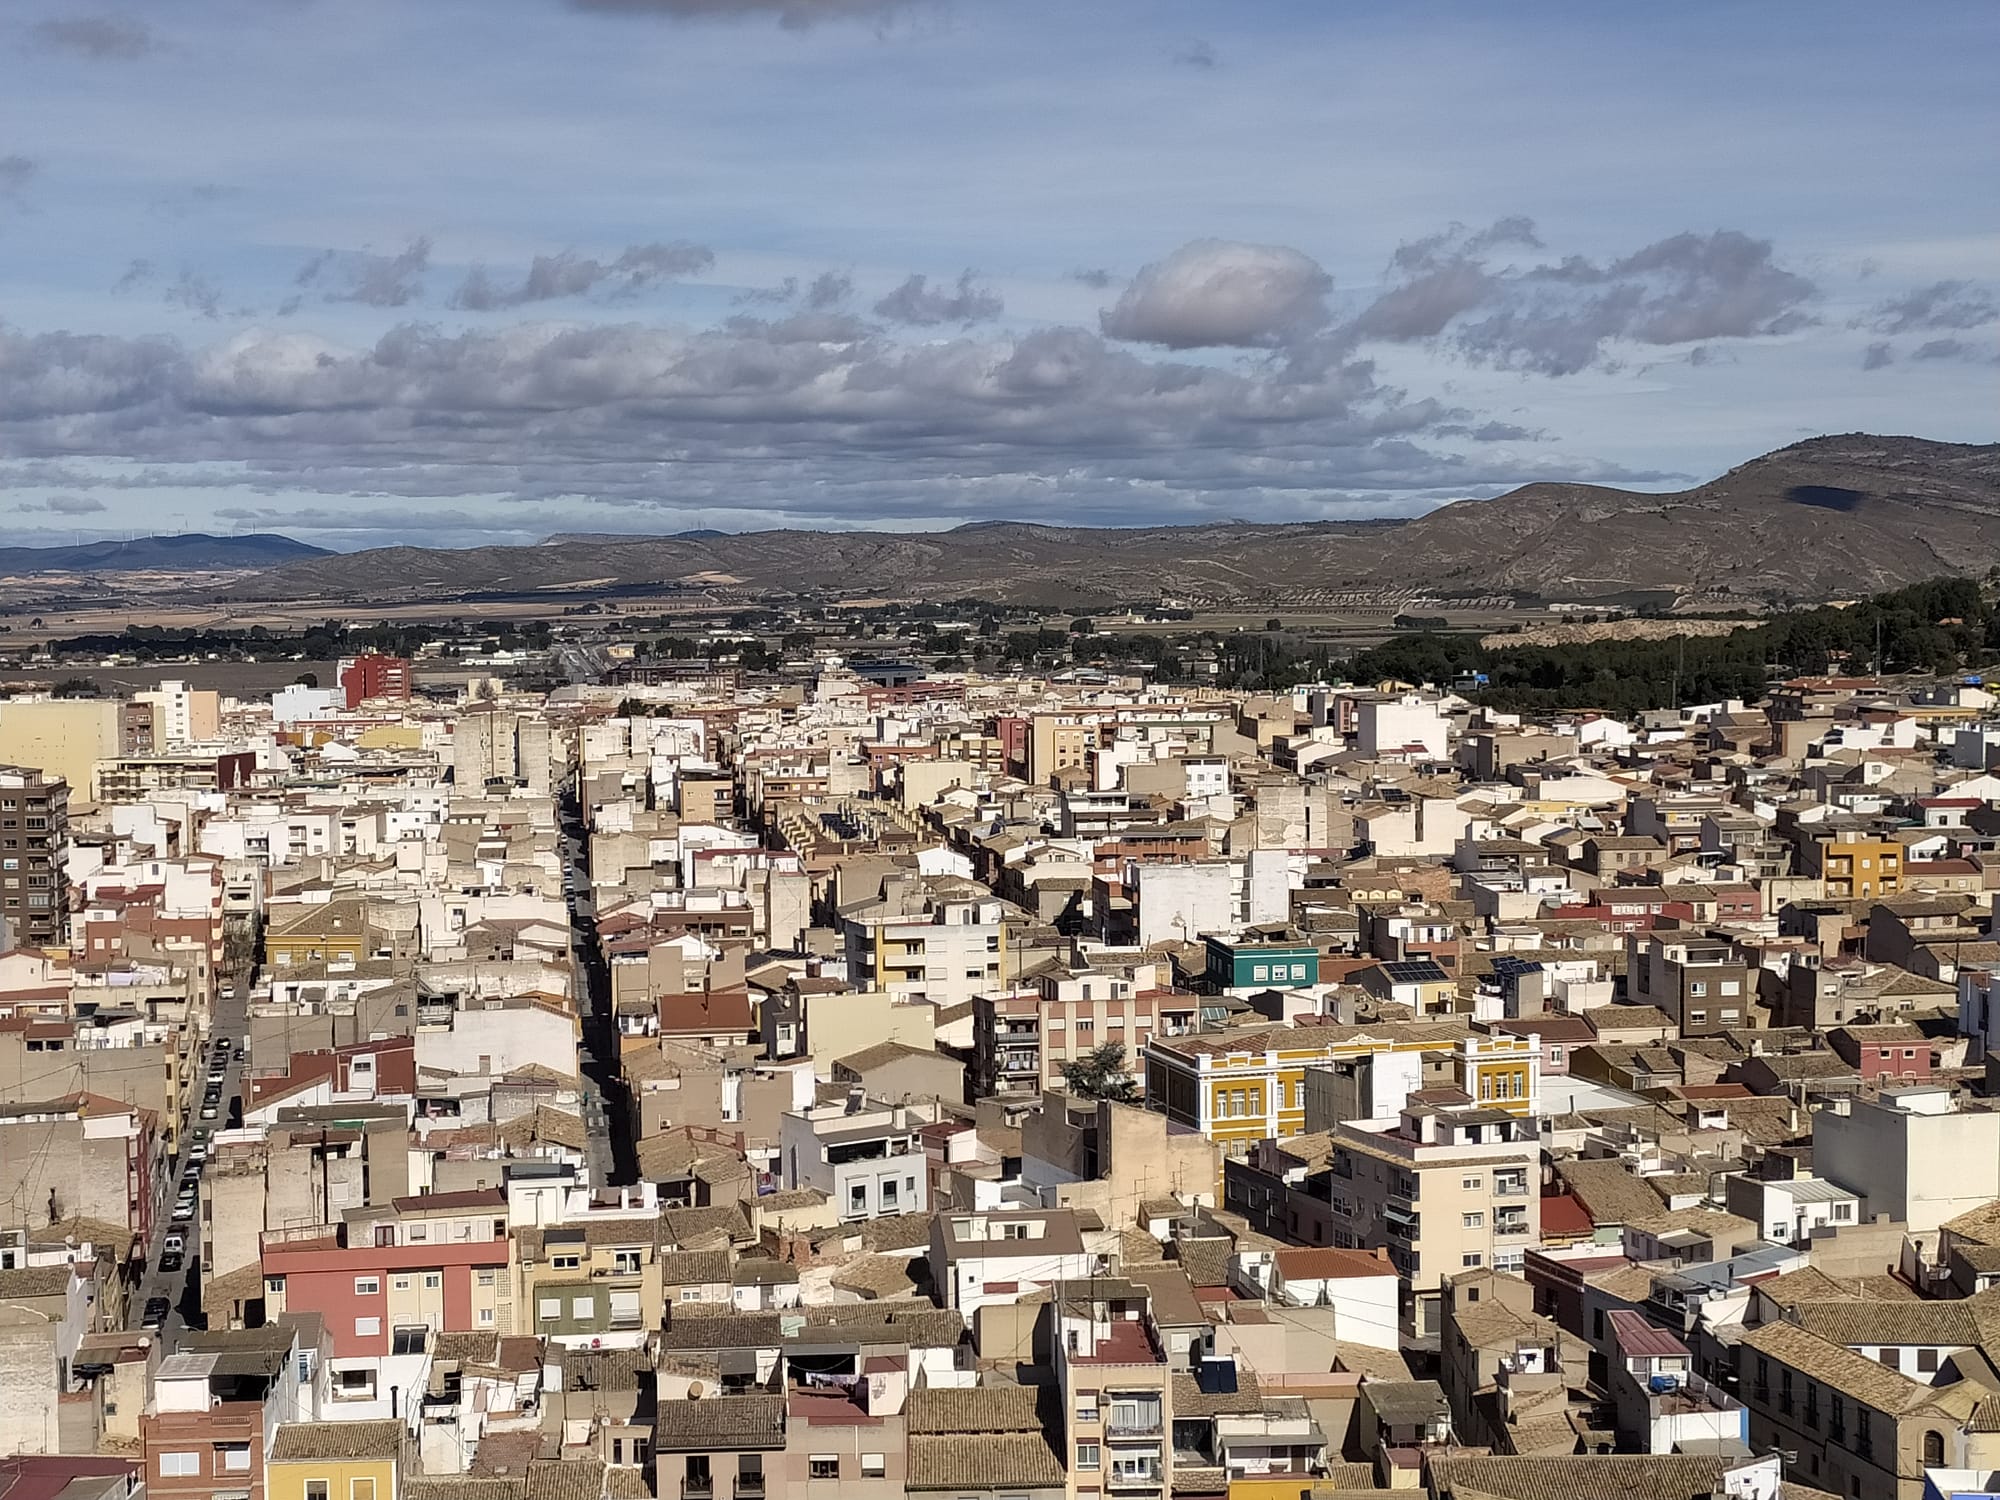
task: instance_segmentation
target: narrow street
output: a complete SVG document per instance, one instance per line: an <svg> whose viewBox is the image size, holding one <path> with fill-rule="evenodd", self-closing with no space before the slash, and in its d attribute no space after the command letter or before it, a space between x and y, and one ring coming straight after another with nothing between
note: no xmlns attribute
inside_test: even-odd
<svg viewBox="0 0 2000 1500"><path fill-rule="evenodd" d="M178 1137L179 1147L170 1178L154 1208L152 1233L146 1247L145 1270L130 1302L129 1327L141 1328L150 1301L164 1297L169 1306L159 1330L163 1343L171 1349L184 1326L205 1327L201 1306L202 1273L199 1195L192 1213L179 1217L174 1201L189 1183L198 1189L206 1158L194 1160L198 1146L208 1146L215 1134L240 1122L248 995L255 971L247 971L218 995L214 1020L205 1045L192 1055L183 1095L185 1114ZM179 1265L166 1270L168 1240L177 1234L181 1241ZM212 1072L212 1062L223 1044L229 1045L219 1077ZM212 1094L214 1118L203 1119Z"/></svg>
<svg viewBox="0 0 2000 1500"><path fill-rule="evenodd" d="M608 972L597 943L595 927L596 913L587 866L588 837L574 793L565 792L559 799L559 839L565 871L566 898L573 930L572 955L576 998L582 1024L582 1051L580 1070L585 1084L582 1104L592 1185L602 1186L626 1184L637 1180L637 1165L628 1096L619 1060L619 1037L611 1002Z"/></svg>

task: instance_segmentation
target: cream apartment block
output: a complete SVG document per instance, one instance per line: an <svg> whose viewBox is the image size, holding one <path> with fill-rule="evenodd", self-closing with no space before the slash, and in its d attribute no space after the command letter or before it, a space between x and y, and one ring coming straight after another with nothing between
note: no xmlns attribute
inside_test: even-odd
<svg viewBox="0 0 2000 1500"><path fill-rule="evenodd" d="M1441 1279L1468 1269L1520 1270L1526 1251L1539 1247L1540 1147L1533 1120L1492 1108L1439 1109L1411 1105L1389 1129L1346 1123L1333 1130L1331 1194L1336 1247L1386 1251L1404 1282L1401 1313L1405 1334L1421 1338L1438 1333Z"/></svg>
<svg viewBox="0 0 2000 1500"><path fill-rule="evenodd" d="M841 913L850 977L864 988L886 992L899 1000L923 1000L942 1007L968 1003L979 993L1008 983L1006 904L967 882L953 882L951 891L912 891L903 887Z"/></svg>

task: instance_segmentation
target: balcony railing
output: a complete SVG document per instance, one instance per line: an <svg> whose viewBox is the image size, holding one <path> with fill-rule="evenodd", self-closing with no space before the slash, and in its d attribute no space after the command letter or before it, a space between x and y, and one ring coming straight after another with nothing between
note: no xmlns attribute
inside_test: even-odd
<svg viewBox="0 0 2000 1500"><path fill-rule="evenodd" d="M760 1473L755 1475L739 1474L734 1481L734 1494L738 1500L762 1500L766 1493L766 1477Z"/></svg>
<svg viewBox="0 0 2000 1500"><path fill-rule="evenodd" d="M714 1492L714 1481L712 1476L700 1477L683 1477L681 1488L682 1500L710 1500Z"/></svg>
<svg viewBox="0 0 2000 1500"><path fill-rule="evenodd" d="M1159 1408L1155 1407L1147 1411L1120 1415L1115 1412L1106 1419L1104 1429L1107 1438L1114 1439L1129 1438L1133 1439L1156 1438L1162 1433L1162 1416Z"/></svg>
<svg viewBox="0 0 2000 1500"><path fill-rule="evenodd" d="M1501 1237L1520 1237L1529 1234L1531 1226L1524 1220L1497 1220L1494 1227L1494 1234Z"/></svg>

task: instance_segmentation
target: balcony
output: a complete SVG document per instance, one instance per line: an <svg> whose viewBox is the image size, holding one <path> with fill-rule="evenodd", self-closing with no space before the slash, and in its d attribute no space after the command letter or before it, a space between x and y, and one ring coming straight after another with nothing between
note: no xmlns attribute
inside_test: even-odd
<svg viewBox="0 0 2000 1500"><path fill-rule="evenodd" d="M1113 1407L1105 1417L1104 1431L1106 1438L1113 1441L1124 1440L1155 1439L1160 1437L1163 1429L1161 1408L1155 1403L1134 1409Z"/></svg>
<svg viewBox="0 0 2000 1500"><path fill-rule="evenodd" d="M1496 1237L1507 1238L1516 1238L1528 1235L1531 1227L1525 1219L1499 1219L1494 1223L1494 1233Z"/></svg>
<svg viewBox="0 0 2000 1500"><path fill-rule="evenodd" d="M1530 1190L1525 1180L1510 1181L1495 1177L1492 1192L1495 1197L1526 1198Z"/></svg>
<svg viewBox="0 0 2000 1500"><path fill-rule="evenodd" d="M714 1481L712 1476L684 1477L681 1486L681 1494L684 1500L710 1500L714 1493Z"/></svg>
<svg viewBox="0 0 2000 1500"><path fill-rule="evenodd" d="M766 1493L766 1477L760 1474L740 1474L735 1478L733 1492L737 1500L762 1500Z"/></svg>
<svg viewBox="0 0 2000 1500"><path fill-rule="evenodd" d="M1162 1483L1162 1468L1155 1466L1115 1468L1105 1473L1104 1482L1107 1489L1113 1491L1158 1490Z"/></svg>

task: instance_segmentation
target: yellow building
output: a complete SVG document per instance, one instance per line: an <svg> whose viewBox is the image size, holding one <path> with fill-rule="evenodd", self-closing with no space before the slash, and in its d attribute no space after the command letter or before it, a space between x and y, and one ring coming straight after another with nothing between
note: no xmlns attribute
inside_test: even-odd
<svg viewBox="0 0 2000 1500"><path fill-rule="evenodd" d="M371 956L365 903L352 898L273 909L264 937L265 965L286 967L309 964L356 964Z"/></svg>
<svg viewBox="0 0 2000 1500"><path fill-rule="evenodd" d="M394 1419L289 1423L278 1427L265 1466L264 1500L399 1500L399 1486L405 1463L406 1429L403 1422Z"/></svg>
<svg viewBox="0 0 2000 1500"><path fill-rule="evenodd" d="M1904 845L1897 840L1871 837L1855 830L1841 830L1808 838L1802 846L1806 875L1820 877L1828 899L1876 898L1898 894L1902 889Z"/></svg>
<svg viewBox="0 0 2000 1500"><path fill-rule="evenodd" d="M1469 1032L1463 1020L1355 1025L1330 1025L1153 1038L1142 1050L1147 1107L1164 1112L1172 1122L1193 1128L1238 1156L1259 1140L1297 1135L1305 1130L1306 1071L1373 1054L1415 1054L1459 1048Z"/></svg>

